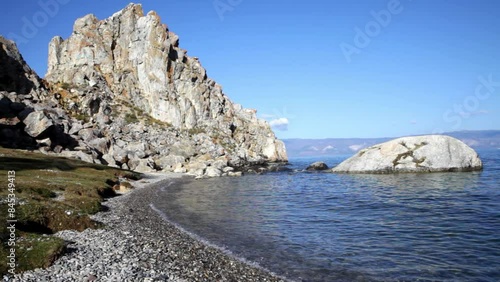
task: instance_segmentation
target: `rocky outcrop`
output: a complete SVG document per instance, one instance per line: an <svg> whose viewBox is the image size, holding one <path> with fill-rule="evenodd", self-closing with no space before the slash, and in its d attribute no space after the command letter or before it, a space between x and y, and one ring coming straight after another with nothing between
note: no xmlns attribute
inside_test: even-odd
<svg viewBox="0 0 500 282"><path fill-rule="evenodd" d="M113 113L115 121L128 116L123 106L136 110L136 115L145 116L170 126L176 130L182 130L192 133L184 139L194 151L183 155L187 158L193 157L197 144L188 140L199 139L208 147L214 146L218 149L210 153L214 158L223 155L228 157L233 165L241 165L247 163L286 161L287 157L283 143L276 138L267 122L257 119L254 110L249 110L231 102L222 91L222 87L208 77L198 58L189 57L186 50L179 48L179 37L171 32L154 11L144 15L141 5L130 4L123 10L104 20L98 20L94 15L89 15L75 21L73 34L66 41L59 37L54 38L49 45L49 64L46 79L53 84L66 85L78 93L64 97L60 102L72 104L75 111L94 116L106 115L106 110Z"/></svg>
<svg viewBox="0 0 500 282"><path fill-rule="evenodd" d="M15 148L26 148L35 149L41 147L50 148L71 147L71 138L64 133L64 128L67 127L70 119L63 109L57 107L57 100L52 98L46 88L45 84L27 64L22 57L15 43L0 36L0 146Z"/></svg>
<svg viewBox="0 0 500 282"><path fill-rule="evenodd" d="M25 132L29 134L30 136L35 137L35 138L39 136L49 128L53 125L52 121L46 116L44 112L40 111L35 111L31 113L27 115L27 116L23 121L26 126L25 128Z"/></svg>
<svg viewBox="0 0 500 282"><path fill-rule="evenodd" d="M41 80L24 62L14 43L3 39L0 66L0 107L10 110L0 118L0 122L10 127L2 129L0 143L14 147L18 146L8 138L16 134L32 147L39 148L46 153L78 158L86 161L143 172L158 171L171 171L187 173L200 177L211 176L234 175L248 167L266 168L268 163L285 162L287 158L284 144L276 138L268 123L256 118L256 112L233 103L222 91L222 87L208 77L198 59L187 56L187 52L179 47L179 38L161 23L159 16L152 11L145 16L140 5L130 4L123 10L104 20L99 20L91 14L75 21L73 34L67 39L55 37L49 44L49 65L45 80Z"/></svg>
<svg viewBox="0 0 500 282"><path fill-rule="evenodd" d="M329 168L326 163L322 162L316 162L314 163L313 163L306 168L307 171L321 171L328 170Z"/></svg>
<svg viewBox="0 0 500 282"><path fill-rule="evenodd" d="M34 71L27 65L14 42L5 38L0 35L0 91L10 92L14 92L25 95L29 95L33 100L38 100L47 98L47 93L44 88L42 81Z"/></svg>
<svg viewBox="0 0 500 282"><path fill-rule="evenodd" d="M471 148L464 143L452 137L441 135L430 135L426 136L404 137L373 146L360 151L354 156L343 162L333 169L333 172L354 173L387 173L410 172L437 172L460 171L473 171L482 169L482 163L477 153Z"/></svg>

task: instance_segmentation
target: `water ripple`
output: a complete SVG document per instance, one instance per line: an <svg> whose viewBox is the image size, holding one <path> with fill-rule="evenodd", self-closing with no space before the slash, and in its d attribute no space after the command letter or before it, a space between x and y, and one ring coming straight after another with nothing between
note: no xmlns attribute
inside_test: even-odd
<svg viewBox="0 0 500 282"><path fill-rule="evenodd" d="M159 196L154 204L173 221L178 223L187 230L221 246L225 246L237 255L255 262L280 274L309 281L500 281L500 151L480 153L486 166L483 172L382 175L342 175L315 173L278 173L238 178L226 178L192 182L182 187L167 187L159 191ZM312 160L298 160L292 169L299 171ZM330 163L339 163L337 158Z"/></svg>

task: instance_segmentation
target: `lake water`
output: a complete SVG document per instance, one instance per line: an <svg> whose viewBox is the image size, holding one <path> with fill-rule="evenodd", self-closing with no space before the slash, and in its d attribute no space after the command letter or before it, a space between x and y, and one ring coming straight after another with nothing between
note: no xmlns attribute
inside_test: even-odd
<svg viewBox="0 0 500 282"><path fill-rule="evenodd" d="M305 172L301 171L316 159L291 159L291 167L294 171L245 176L240 178L222 178L194 181L179 187L166 187L160 190L153 205L162 212L165 217L209 242L229 250L237 256L254 262L274 272L301 281L500 281L500 150L479 152L485 167L483 172L379 175L353 175ZM346 157L324 159L331 167L343 161Z"/></svg>

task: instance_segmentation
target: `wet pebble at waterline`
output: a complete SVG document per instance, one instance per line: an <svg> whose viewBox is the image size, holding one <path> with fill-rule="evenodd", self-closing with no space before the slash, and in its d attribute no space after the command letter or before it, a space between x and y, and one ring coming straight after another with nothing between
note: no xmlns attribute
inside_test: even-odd
<svg viewBox="0 0 500 282"><path fill-rule="evenodd" d="M171 224L162 220L149 206L151 196L155 187L138 190L128 195L111 199L104 204L111 210L97 214L92 218L105 224L106 228L97 230L85 230L84 232L66 231L59 232L56 236L68 241L68 253L47 269L39 269L21 274L7 281L154 281L285 281L261 269L246 264L212 247L206 245L194 239ZM163 185L159 183L154 186Z"/></svg>

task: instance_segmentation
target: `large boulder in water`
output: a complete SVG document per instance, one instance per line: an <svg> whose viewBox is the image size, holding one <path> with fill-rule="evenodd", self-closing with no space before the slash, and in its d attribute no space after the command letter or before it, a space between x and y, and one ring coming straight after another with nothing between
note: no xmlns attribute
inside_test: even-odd
<svg viewBox="0 0 500 282"><path fill-rule="evenodd" d="M354 156L348 159L340 164L332 170L333 172L348 173L388 173L411 172L436 172L459 171L473 171L482 169L482 162L476 152L464 143L452 137L440 135L429 135L425 136L404 137L400 138L366 148L360 151Z"/></svg>

